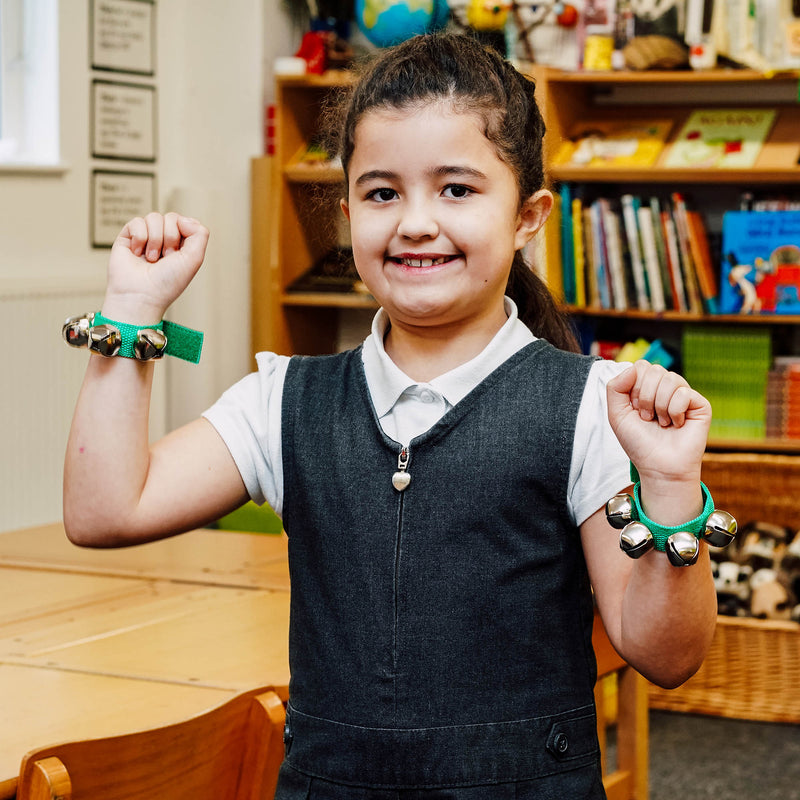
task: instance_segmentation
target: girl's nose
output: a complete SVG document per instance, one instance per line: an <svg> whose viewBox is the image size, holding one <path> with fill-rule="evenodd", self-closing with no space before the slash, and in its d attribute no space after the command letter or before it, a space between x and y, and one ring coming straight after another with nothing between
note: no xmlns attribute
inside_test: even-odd
<svg viewBox="0 0 800 800"><path fill-rule="evenodd" d="M397 228L398 235L404 238L414 240L428 238L435 238L438 234L439 228L433 210L427 202L419 201L415 202L407 201L402 206Z"/></svg>

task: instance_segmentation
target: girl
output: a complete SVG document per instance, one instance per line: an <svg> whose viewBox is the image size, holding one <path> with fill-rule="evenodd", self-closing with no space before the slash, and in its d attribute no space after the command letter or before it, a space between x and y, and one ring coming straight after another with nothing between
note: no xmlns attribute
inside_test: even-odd
<svg viewBox="0 0 800 800"><path fill-rule="evenodd" d="M704 504L699 475L711 414L709 404L677 375L643 362L626 366L581 357L552 300L519 255L546 220L553 198L543 187L542 124L531 82L467 36L440 34L416 38L382 54L351 94L339 144L347 182L342 208L350 223L356 267L381 307L361 348L334 356L291 359L260 353L257 371L226 393L203 417L148 448L147 413L153 366L132 359L91 357L67 448L64 523L78 545L113 546L146 541L204 525L251 498L269 502L282 515L289 542L292 595L290 650L292 677L279 798L603 798L593 704L592 591L612 642L623 657L658 685L677 686L697 669L711 641L717 606L705 544L694 567L678 570L654 550L634 561L623 555L605 518L604 501L629 485L629 459L639 469L641 506L653 523L673 527L698 516ZM159 319L201 266L208 233L198 222L175 214L151 215L126 224L112 250L103 315L132 324ZM84 492L89 476L118 474L99 494Z"/></svg>

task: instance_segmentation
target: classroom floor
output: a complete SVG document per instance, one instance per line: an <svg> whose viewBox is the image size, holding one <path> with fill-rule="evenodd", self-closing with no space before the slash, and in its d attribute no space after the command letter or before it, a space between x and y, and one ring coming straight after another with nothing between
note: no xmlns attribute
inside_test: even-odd
<svg viewBox="0 0 800 800"><path fill-rule="evenodd" d="M800 800L800 725L762 723L661 711L650 711L650 800Z"/></svg>

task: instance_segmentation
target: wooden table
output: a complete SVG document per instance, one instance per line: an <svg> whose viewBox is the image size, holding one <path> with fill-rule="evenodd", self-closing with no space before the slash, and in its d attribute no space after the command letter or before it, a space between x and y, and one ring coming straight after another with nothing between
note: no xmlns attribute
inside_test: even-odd
<svg viewBox="0 0 800 800"><path fill-rule="evenodd" d="M69 544L60 523L0 535L0 800L13 799L19 766L24 753L35 747L67 739L107 736L165 724L198 714L240 691L273 684L285 700L288 696L288 640L289 584L286 537L202 530L138 547L109 550L84 550ZM645 681L618 658L597 619L593 636L600 674L620 671L617 769L604 775L609 800L647 797L647 695ZM601 741L605 739L601 714Z"/></svg>
<svg viewBox="0 0 800 800"><path fill-rule="evenodd" d="M285 537L198 530L163 542L116 550L85 550L70 545L60 524L0 534L0 800L13 797L21 758L31 748L64 739L104 736L160 725L195 715L243 690L270 684L288 697L288 573Z"/></svg>

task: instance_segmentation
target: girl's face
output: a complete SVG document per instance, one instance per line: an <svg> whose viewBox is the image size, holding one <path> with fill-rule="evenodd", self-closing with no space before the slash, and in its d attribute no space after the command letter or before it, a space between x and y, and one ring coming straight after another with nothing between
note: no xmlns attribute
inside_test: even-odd
<svg viewBox="0 0 800 800"><path fill-rule="evenodd" d="M484 136L482 119L475 113L460 113L444 102L409 110L374 110L365 115L356 128L354 148L349 167L348 197L341 205L350 222L354 261L362 279L395 325L432 326L482 323L496 331L506 319L502 300L515 250L522 248L545 221L553 200L548 191L539 192L520 207L518 186L512 170L499 158L492 143Z"/></svg>

